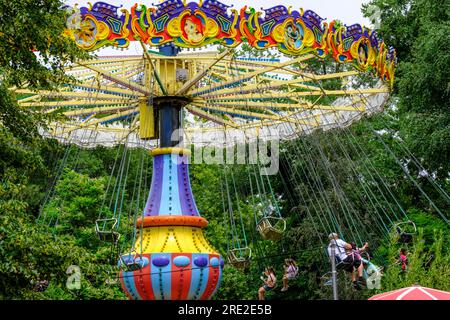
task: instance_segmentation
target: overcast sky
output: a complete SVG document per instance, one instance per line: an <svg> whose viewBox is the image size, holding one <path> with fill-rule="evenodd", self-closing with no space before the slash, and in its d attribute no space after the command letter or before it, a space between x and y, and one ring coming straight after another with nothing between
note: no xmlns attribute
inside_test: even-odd
<svg viewBox="0 0 450 320"><path fill-rule="evenodd" d="M262 7L265 9L278 5L292 6L292 10L297 10L301 7L305 10L311 9L327 21L331 21L337 19L348 25L359 23L367 26L371 25L368 19L364 18L361 12L362 3L366 3L370 0L343 0L339 1L333 0L223 0L220 2L230 5L234 5L234 9L239 9L245 5L253 7L259 11ZM147 6L161 2L158 0L103 0L113 5L122 5L129 10L135 3L145 3ZM129 50L119 53L124 54L141 54L142 50L139 44L135 42L130 44ZM96 51L98 55L112 55L119 54L117 50L107 48ZM67 5L73 5L77 3L81 6L87 6L87 1L66 0ZM97 1L91 0L92 4Z"/></svg>

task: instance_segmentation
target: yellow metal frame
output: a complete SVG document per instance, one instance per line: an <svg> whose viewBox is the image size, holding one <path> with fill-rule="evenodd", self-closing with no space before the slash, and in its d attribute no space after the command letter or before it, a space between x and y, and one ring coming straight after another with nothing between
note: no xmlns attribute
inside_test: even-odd
<svg viewBox="0 0 450 320"><path fill-rule="evenodd" d="M157 109L152 106L152 99L164 96L181 96L190 102L182 108L205 122L214 123L205 127L201 124L185 128L187 133L199 128L207 132L258 129L289 123L300 131L306 128L321 128L323 119L330 114L342 115L347 112L362 114L366 112L366 101L369 96L390 93L388 86L358 89L344 86L360 73L354 70L327 74L313 74L305 71L304 64L315 56L309 53L283 62L271 61L252 61L235 58L235 49L228 49L222 53L212 52L184 53L171 57L149 53L141 42L145 53L141 56L118 58L100 58L76 63L65 70L78 81L68 83L55 92L45 90L35 91L25 88L10 88L19 96L18 105L23 108L31 108L45 113L60 112L68 119L50 124L51 134L66 137L78 129L89 129L104 132L123 132L125 136L132 132L137 132L142 140L158 139ZM321 83L331 79L341 79L342 90L324 90ZM322 103L324 96L347 97L349 102L336 105ZM189 78L185 81L178 81L177 69L185 69ZM132 117L125 127L109 126L110 122L121 122Z"/></svg>

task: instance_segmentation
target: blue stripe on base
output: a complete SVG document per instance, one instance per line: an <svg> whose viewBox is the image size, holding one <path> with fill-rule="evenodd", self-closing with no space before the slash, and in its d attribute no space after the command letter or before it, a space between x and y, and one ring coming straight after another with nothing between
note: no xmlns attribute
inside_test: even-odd
<svg viewBox="0 0 450 320"><path fill-rule="evenodd" d="M187 300L198 300L203 294L206 288L209 274L209 270L208 265L203 268L198 267L193 263L197 257L203 256L209 258L209 254L192 254L192 259L191 282L188 296Z"/></svg>
<svg viewBox="0 0 450 320"><path fill-rule="evenodd" d="M135 283L134 273L130 271L131 272L124 272L126 271L122 272L123 280L128 292L133 298L135 300L142 300L142 298L139 294L136 288Z"/></svg>
<svg viewBox="0 0 450 320"><path fill-rule="evenodd" d="M151 275L152 289L154 293L155 300L171 300L171 265L172 263L170 262L167 266L161 267L154 266L151 262ZM171 260L171 254L163 253L159 253L157 254L155 253L151 255L152 263L155 258L164 256L169 258Z"/></svg>
<svg viewBox="0 0 450 320"><path fill-rule="evenodd" d="M218 267L217 267L219 270L219 275L217 284L215 289L209 299L211 299L216 293L220 287L221 282L223 274L223 269L220 265L220 262ZM219 255L219 262L221 257Z"/></svg>
<svg viewBox="0 0 450 320"><path fill-rule="evenodd" d="M177 159L178 155L166 154L163 157L163 177L162 192L161 203L159 211L159 215L182 215L180 202L179 198L178 181Z"/></svg>

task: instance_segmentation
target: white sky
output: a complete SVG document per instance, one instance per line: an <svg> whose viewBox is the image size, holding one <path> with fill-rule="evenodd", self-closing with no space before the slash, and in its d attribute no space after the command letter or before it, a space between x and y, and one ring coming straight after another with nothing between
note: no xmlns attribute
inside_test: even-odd
<svg viewBox="0 0 450 320"><path fill-rule="evenodd" d="M279 5L283 5L287 7L292 6L292 10L297 10L301 7L305 10L313 10L320 16L329 22L336 19L341 20L344 24L351 25L357 23L371 27L371 25L368 19L363 17L361 10L363 3L366 3L370 0L343 0L339 1L335 0L222 0L221 2L228 5L233 5L233 8L238 10L245 5L253 7L258 10L262 8L267 9ZM105 48L95 52L99 55L125 55L142 54L142 49L139 43L132 42L127 50L122 52L111 48ZM125 8L130 9L136 3L142 3L150 6L154 3L159 3L159 0L103 0L103 1L117 6L121 5ZM65 3L72 6L77 3L81 6L87 6L87 1L66 0ZM92 4L97 1L91 0ZM187 2L192 2L192 0L188 0Z"/></svg>

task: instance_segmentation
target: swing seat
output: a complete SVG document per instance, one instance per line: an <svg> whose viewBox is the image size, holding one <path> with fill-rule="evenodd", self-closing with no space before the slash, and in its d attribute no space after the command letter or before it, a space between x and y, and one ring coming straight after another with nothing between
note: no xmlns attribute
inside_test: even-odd
<svg viewBox="0 0 450 320"><path fill-rule="evenodd" d="M397 223L394 227L396 231L399 236L399 238L398 242L404 244L410 243L413 239L413 237L417 231L417 230L416 226L414 222L410 220L411 221ZM413 229L406 231L400 226L404 226L402 225L411 225Z"/></svg>
<svg viewBox="0 0 450 320"><path fill-rule="evenodd" d="M97 233L100 240L100 241L107 242L115 243L119 240L120 236L120 234L116 232L112 231L98 231Z"/></svg>
<svg viewBox="0 0 450 320"><path fill-rule="evenodd" d="M249 266L250 260L252 253L250 248L249 247L246 247L242 248L238 248L230 250L229 251L227 257L230 264L237 268L242 269L243 269Z"/></svg>
<svg viewBox="0 0 450 320"><path fill-rule="evenodd" d="M363 258L362 261L364 265L363 276L366 282L366 286L369 290L373 287L377 289L377 282L379 283L383 274L382 273L382 267L379 267L370 262L370 261ZM371 283L367 284L368 280Z"/></svg>
<svg viewBox="0 0 450 320"><path fill-rule="evenodd" d="M117 219L113 218L109 218L107 219L100 219L96 220L96 232L100 240L100 241L116 243L119 239L121 234L115 231L114 230L117 224ZM104 225L101 228L100 225ZM105 228L108 227L107 231Z"/></svg>
<svg viewBox="0 0 450 320"><path fill-rule="evenodd" d="M119 281L117 278L112 278L114 279L107 279L105 280L105 284L110 285L115 285L120 282Z"/></svg>
<svg viewBox="0 0 450 320"><path fill-rule="evenodd" d="M413 238L412 234L401 233L400 235L399 242L405 244L409 243L411 242Z"/></svg>
<svg viewBox="0 0 450 320"><path fill-rule="evenodd" d="M336 257L335 258L335 267L337 272L341 271L352 272L353 270L353 263L351 262L347 262L340 260ZM325 286L332 286L332 272L328 272L320 278ZM364 257L363 259L362 257L362 264L365 260ZM335 280L338 281L338 279Z"/></svg>
<svg viewBox="0 0 450 320"><path fill-rule="evenodd" d="M339 270L343 270L348 271L351 266L353 269L352 265L354 265L350 262L339 261L341 262L337 262L336 266L336 270L341 271Z"/></svg>
<svg viewBox="0 0 450 320"><path fill-rule="evenodd" d="M275 241L280 240L282 236L286 229L286 222L283 218L271 217L264 217L258 222L257 227L258 231L264 239L269 240Z"/></svg>
<svg viewBox="0 0 450 320"><path fill-rule="evenodd" d="M335 266L337 271L341 271L342 270L346 271L350 271L350 268L354 269L353 268L353 262L345 261L344 261L337 258L339 257L335 256Z"/></svg>
<svg viewBox="0 0 450 320"><path fill-rule="evenodd" d="M329 280L325 282L324 283L325 286L332 286L332 279Z"/></svg>
<svg viewBox="0 0 450 320"><path fill-rule="evenodd" d="M328 272L322 276L321 277L320 279L321 281L324 286L332 286L332 272Z"/></svg>
<svg viewBox="0 0 450 320"><path fill-rule="evenodd" d="M139 256L135 256L131 254L129 254L121 256L119 263L119 267L120 267L125 271L129 272L133 272L141 269L147 266L149 262L148 258Z"/></svg>

